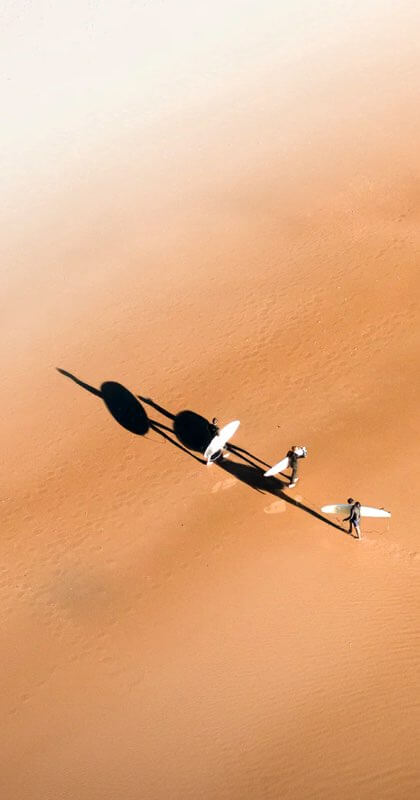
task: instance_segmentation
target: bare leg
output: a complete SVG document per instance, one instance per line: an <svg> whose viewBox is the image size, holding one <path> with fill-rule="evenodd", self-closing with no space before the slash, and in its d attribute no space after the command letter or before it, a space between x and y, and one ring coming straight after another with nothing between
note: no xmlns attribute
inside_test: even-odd
<svg viewBox="0 0 420 800"><path fill-rule="evenodd" d="M292 488L295 486L298 480L297 473L297 469L296 467L292 469L292 474L290 478L289 487Z"/></svg>

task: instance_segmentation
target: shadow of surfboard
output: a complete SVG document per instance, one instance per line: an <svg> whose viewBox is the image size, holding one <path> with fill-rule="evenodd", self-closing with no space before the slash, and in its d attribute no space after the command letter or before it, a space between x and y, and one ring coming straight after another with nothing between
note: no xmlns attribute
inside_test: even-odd
<svg viewBox="0 0 420 800"><path fill-rule="evenodd" d="M185 410L175 415L148 398L134 396L127 388L115 381L105 381L98 389L84 382L69 372L60 368L56 368L59 373L69 378L79 386L103 401L107 409L115 421L129 432L136 435L145 436L150 428L166 440L202 464L207 463L202 459L198 458L191 450L203 453L214 436L214 426L207 419L193 411ZM260 493L269 493L302 510L326 524L343 532L343 528L287 494L282 490L288 485L276 477L264 477L264 471L259 465L270 466L265 462L237 445L228 445L228 449L246 464L223 459L214 462L223 470ZM163 423L150 419L139 399L173 421L173 430ZM172 439L171 432L179 441Z"/></svg>

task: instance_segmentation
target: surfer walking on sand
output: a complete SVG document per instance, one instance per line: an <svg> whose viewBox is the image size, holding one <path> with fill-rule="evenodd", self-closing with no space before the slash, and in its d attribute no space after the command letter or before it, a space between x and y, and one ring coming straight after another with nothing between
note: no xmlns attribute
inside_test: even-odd
<svg viewBox="0 0 420 800"><path fill-rule="evenodd" d="M361 539L360 521L361 515L361 505L359 501L356 501L352 498L348 498L347 502L351 507L349 516L342 521L349 521L349 529L348 533L352 534L353 527L356 532L357 536L356 538Z"/></svg>
<svg viewBox="0 0 420 800"><path fill-rule="evenodd" d="M209 446L210 447L215 438L219 436L220 432L218 425L218 421L216 417L214 417L211 422L212 423L208 422L208 427L212 440ZM224 454L224 449L225 448L221 447L207 456L207 465L213 463L221 458Z"/></svg>
<svg viewBox="0 0 420 800"><path fill-rule="evenodd" d="M213 439L214 435L215 436L219 435L219 432L218 421L216 417L214 417L211 423L208 423L208 426Z"/></svg>
<svg viewBox="0 0 420 800"><path fill-rule="evenodd" d="M228 458L229 454L226 450L227 443L237 430L240 424L239 420L234 420L226 425L225 425L219 430L217 418L213 418L212 422L207 423L209 431L212 436L211 440L203 453L208 465L221 458Z"/></svg>
<svg viewBox="0 0 420 800"><path fill-rule="evenodd" d="M297 475L298 471L298 459L307 457L307 452L306 447L294 446L288 451L287 456L289 460L289 466L292 470L289 484L289 488L293 488L296 484L299 479Z"/></svg>

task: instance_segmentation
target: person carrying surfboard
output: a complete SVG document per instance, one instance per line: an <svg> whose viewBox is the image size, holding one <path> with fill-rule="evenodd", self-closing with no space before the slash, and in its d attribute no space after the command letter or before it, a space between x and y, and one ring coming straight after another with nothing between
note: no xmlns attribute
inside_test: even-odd
<svg viewBox="0 0 420 800"><path fill-rule="evenodd" d="M298 468L298 458L305 458L307 454L307 451L305 447L298 446L294 446L288 451L287 456L289 460L289 466L292 470L289 484L289 488L293 488L296 484L299 479L297 476Z"/></svg>
<svg viewBox="0 0 420 800"><path fill-rule="evenodd" d="M360 521L361 515L361 505L359 501L354 501L353 498L348 498L347 502L351 506L350 513L348 517L343 519L343 521L349 521L349 529L348 533L352 534L353 527L355 529L358 539L361 539Z"/></svg>
<svg viewBox="0 0 420 800"><path fill-rule="evenodd" d="M208 423L209 429L212 434L215 430L217 432L213 437L204 452L204 458L207 459L207 464L209 465L222 457L226 458L230 455L226 451L226 447L227 443L237 430L240 424L239 420L235 420L224 426L219 430L217 423L217 419L213 418L212 423Z"/></svg>
<svg viewBox="0 0 420 800"><path fill-rule="evenodd" d="M218 426L218 421L216 417L214 417L211 423L208 423L209 430L212 436L212 438L215 436L219 435L220 430Z"/></svg>

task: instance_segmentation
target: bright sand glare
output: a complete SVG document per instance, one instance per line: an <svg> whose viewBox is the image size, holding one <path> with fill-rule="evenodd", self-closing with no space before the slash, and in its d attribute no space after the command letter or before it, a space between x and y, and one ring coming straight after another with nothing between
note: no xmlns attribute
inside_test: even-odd
<svg viewBox="0 0 420 800"><path fill-rule="evenodd" d="M129 131L139 136L156 135L153 127L160 118L195 109L202 112L210 102L251 92L250 100L269 89L282 104L300 77L312 88L318 72L324 81L327 73L341 72L345 50L352 59L357 78L361 66L380 58L399 60L395 52L395 37L401 34L401 50L415 46L410 36L418 18L411 4L401 4L396 20L394 2L349 3L304 1L298 3L280 2L193 2L182 0L175 2L113 2L33 3L5 0L1 13L1 93L6 114L2 118L2 166L8 175L20 175L24 180L49 169L58 170L73 158L108 142L110 136L117 136L119 147Z"/></svg>
<svg viewBox="0 0 420 800"><path fill-rule="evenodd" d="M394 800L418 798L418 549L417 522L419 185L419 8L410 2L190 2L26 3L5 1L0 12L0 87L3 104L1 139L2 441L0 580L2 733L0 791L7 800L279 800ZM234 441L243 450L208 468L174 436L175 416L187 408L207 419L242 420ZM350 494L367 504L391 508L391 521L363 520L361 543L344 534L339 519L318 516L323 503L343 502ZM150 429L126 430L109 411L110 380L141 397ZM294 443L309 447L296 489L261 476Z"/></svg>

